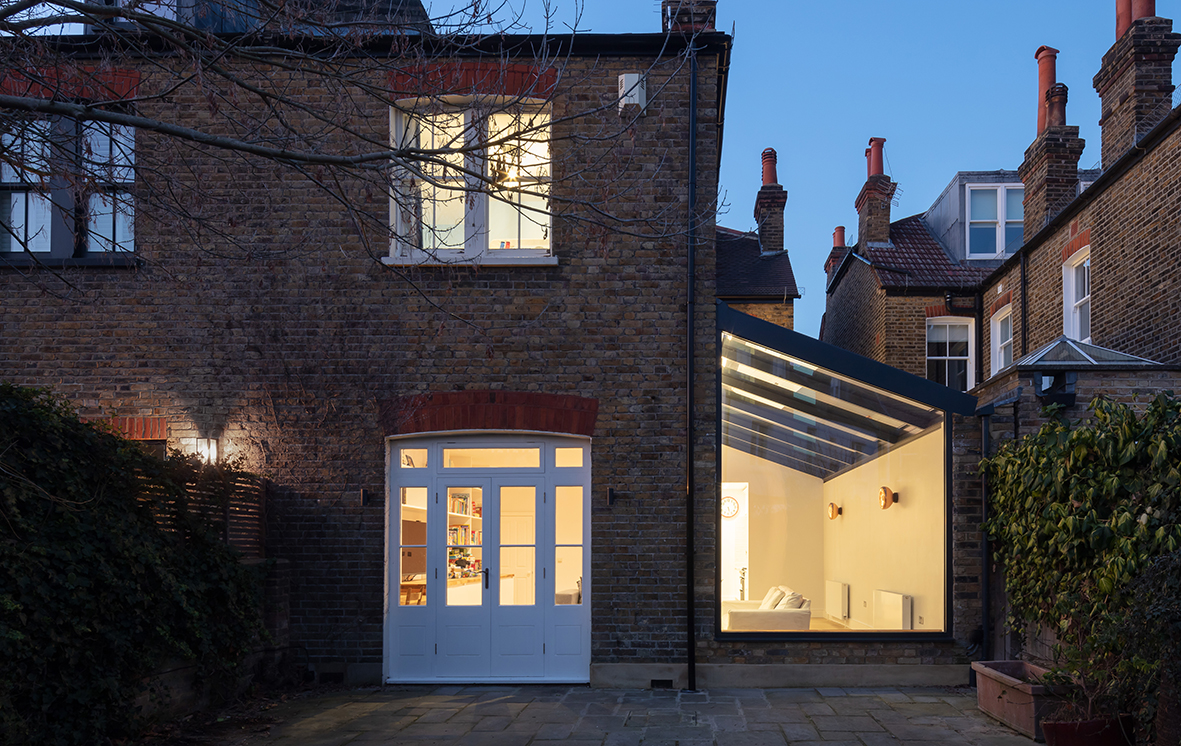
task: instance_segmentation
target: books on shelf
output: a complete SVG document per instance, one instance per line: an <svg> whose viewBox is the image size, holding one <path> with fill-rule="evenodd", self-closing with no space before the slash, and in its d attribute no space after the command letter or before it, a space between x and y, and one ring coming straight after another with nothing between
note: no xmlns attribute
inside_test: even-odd
<svg viewBox="0 0 1181 746"><path fill-rule="evenodd" d="M449 504L448 509L451 513L463 515L471 515L470 504L470 495L466 493L454 493L449 495Z"/></svg>
<svg viewBox="0 0 1181 746"><path fill-rule="evenodd" d="M482 531L478 530L474 530L470 527L465 525L456 525L448 528L448 545L453 546L480 545L482 540Z"/></svg>

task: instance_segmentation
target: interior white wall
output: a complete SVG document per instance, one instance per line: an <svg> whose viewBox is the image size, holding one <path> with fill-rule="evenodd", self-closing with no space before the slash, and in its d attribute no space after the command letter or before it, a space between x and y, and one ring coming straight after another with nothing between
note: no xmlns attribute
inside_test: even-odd
<svg viewBox="0 0 1181 746"><path fill-rule="evenodd" d="M729 447L722 447L722 482L745 482L749 484L749 548L748 599L760 600L772 585L787 585L813 601L813 608L823 608L824 576L823 570L824 514L824 485L821 479L793 470Z"/></svg>
<svg viewBox="0 0 1181 746"><path fill-rule="evenodd" d="M942 630L945 616L945 470L944 431L942 427L828 482L823 484L823 503L835 502L844 512L834 520L823 519L823 578L849 584L851 628L870 628L873 621L873 590L891 591L914 596L913 621L915 630ZM885 485L899 494L899 502L886 510L879 509L878 490Z"/></svg>

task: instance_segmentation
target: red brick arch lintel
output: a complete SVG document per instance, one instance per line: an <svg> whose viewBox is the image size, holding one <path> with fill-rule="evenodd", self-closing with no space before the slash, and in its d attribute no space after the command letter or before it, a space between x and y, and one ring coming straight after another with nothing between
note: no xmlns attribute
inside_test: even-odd
<svg viewBox="0 0 1181 746"><path fill-rule="evenodd" d="M389 73L390 85L395 96L410 97L429 97L447 95L495 96L522 98L550 99L558 82L557 69L504 61L488 62L457 60L438 63L412 65Z"/></svg>
<svg viewBox="0 0 1181 746"><path fill-rule="evenodd" d="M550 432L592 437L597 417L598 400L570 395L486 390L438 392L379 401L379 418L383 431L387 437L420 433L474 430Z"/></svg>
<svg viewBox="0 0 1181 746"><path fill-rule="evenodd" d="M0 93L11 96L54 99L72 99L79 98L91 101L119 101L132 99L137 96L141 78L139 70L93 65L64 65L39 68L16 68L7 70L0 74Z"/></svg>

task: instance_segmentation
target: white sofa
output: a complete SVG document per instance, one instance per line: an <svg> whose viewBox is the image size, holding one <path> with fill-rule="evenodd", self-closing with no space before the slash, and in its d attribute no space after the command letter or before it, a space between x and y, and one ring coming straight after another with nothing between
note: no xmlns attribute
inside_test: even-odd
<svg viewBox="0 0 1181 746"><path fill-rule="evenodd" d="M811 604L810 600L792 592L790 588L781 586L770 589L762 601L722 601L722 631L761 631L806 630L810 629Z"/></svg>

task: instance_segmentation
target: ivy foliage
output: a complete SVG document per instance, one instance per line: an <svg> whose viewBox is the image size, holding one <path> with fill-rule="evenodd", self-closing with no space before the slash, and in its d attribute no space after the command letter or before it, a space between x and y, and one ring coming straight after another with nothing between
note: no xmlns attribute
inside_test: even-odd
<svg viewBox="0 0 1181 746"><path fill-rule="evenodd" d="M6 743L66 745L99 743L133 732L137 724L136 698L147 690L148 675L169 659L196 660L202 673L214 682L228 679L259 637L259 578L201 522L182 508L191 485L226 481L225 471L180 456L164 461L101 427L81 422L67 404L47 392L0 384L0 730ZM169 514L167 526L158 518Z"/></svg>
<svg viewBox="0 0 1181 746"><path fill-rule="evenodd" d="M1055 632L1069 675L1077 679L1117 677L1122 641L1120 625L1131 607L1130 583L1157 558L1181 547L1181 470L1181 401L1170 395L1158 395L1139 416L1133 407L1099 397L1089 405L1091 418L1072 424L1060 416L1060 408L1048 408L1049 419L1035 434L1002 444L995 456L982 462L990 490L990 518L985 528L997 544L997 554L1004 567L1006 588L1014 626L1035 625Z"/></svg>

